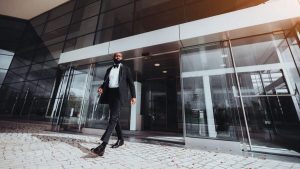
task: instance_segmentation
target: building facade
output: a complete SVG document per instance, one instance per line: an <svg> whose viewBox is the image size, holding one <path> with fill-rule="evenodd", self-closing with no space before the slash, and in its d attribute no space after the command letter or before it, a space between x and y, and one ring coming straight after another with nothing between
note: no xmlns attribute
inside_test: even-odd
<svg viewBox="0 0 300 169"><path fill-rule="evenodd" d="M0 115L3 117L50 121L55 129L83 132L89 129L103 129L109 117L107 105L98 104L99 95L95 92L103 80L106 69L112 64L111 59L113 52L124 52L125 63L131 67L134 77L138 103L134 106L126 105L122 108L121 125L126 130L157 131L179 137L186 146L199 148L239 152L254 151L299 156L300 148L300 99L299 95L300 79L300 0L230 0L222 2L213 0L73 0L46 12L28 21L18 20L1 16L0 32L4 37L1 41Z"/></svg>

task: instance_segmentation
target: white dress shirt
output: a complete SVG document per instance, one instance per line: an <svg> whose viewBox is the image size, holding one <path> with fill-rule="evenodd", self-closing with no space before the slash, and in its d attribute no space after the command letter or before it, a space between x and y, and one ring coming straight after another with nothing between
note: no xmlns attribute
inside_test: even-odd
<svg viewBox="0 0 300 169"><path fill-rule="evenodd" d="M115 68L113 66L112 68L109 75L109 88L118 88L119 86L118 82L119 76L119 74L121 63L117 65L119 66Z"/></svg>

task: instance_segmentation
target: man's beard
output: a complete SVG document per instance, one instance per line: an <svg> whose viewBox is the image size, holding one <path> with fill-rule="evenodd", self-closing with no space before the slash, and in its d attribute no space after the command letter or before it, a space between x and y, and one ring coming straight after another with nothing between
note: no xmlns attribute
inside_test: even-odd
<svg viewBox="0 0 300 169"><path fill-rule="evenodd" d="M121 60L113 59L113 60L115 64L119 64L123 61Z"/></svg>

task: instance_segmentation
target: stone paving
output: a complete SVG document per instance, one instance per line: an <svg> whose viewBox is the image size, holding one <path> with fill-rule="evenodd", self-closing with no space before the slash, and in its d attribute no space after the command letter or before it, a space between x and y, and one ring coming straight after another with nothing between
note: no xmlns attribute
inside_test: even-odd
<svg viewBox="0 0 300 169"><path fill-rule="evenodd" d="M248 169L260 168L265 169L269 168L274 169L300 169L300 161L290 162L260 158L249 157L220 153L189 149L181 147L151 144L135 142L125 142L125 145L117 149L107 147L104 156L100 157L89 152L90 148L94 147L98 145L99 137L86 135L68 134L45 131L45 126L39 125L29 125L25 123L19 123L0 121L0 169L33 169L37 168L46 169L74 169L81 168L86 169L107 168L111 169L124 168L132 169L136 168L140 169L145 168L173 168L205 168L219 169L230 168L239 169L243 168ZM112 139L110 145L117 140Z"/></svg>

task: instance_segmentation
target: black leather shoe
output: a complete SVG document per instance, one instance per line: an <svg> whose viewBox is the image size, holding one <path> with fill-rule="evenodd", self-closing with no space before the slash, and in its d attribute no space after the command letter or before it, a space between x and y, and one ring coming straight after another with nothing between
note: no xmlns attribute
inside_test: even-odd
<svg viewBox="0 0 300 169"><path fill-rule="evenodd" d="M92 152L100 156L103 156L105 151L105 146L101 144L102 145L97 146L99 147L93 148L91 150Z"/></svg>
<svg viewBox="0 0 300 169"><path fill-rule="evenodd" d="M116 140L118 141L114 144L113 144L111 148L117 148L123 145L124 144L124 140Z"/></svg>

